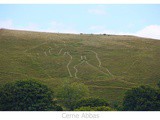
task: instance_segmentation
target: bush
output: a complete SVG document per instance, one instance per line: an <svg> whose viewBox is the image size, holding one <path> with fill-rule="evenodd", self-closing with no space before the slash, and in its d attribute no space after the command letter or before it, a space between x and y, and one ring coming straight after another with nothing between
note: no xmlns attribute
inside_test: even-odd
<svg viewBox="0 0 160 120"><path fill-rule="evenodd" d="M66 106L67 110L73 110L73 106L77 101L77 100L81 99L81 98L89 95L89 91L87 87L88 86L83 85L85 84L79 83L70 83L67 81L63 84L57 89L57 98L59 99L59 103L61 103L65 108Z"/></svg>
<svg viewBox="0 0 160 120"><path fill-rule="evenodd" d="M81 107L74 110L77 111L113 111L115 110L107 106L106 106L92 107L88 106L86 107Z"/></svg>
<svg viewBox="0 0 160 120"><path fill-rule="evenodd" d="M116 111L110 107L106 106L98 106L100 107L95 107L95 111Z"/></svg>
<svg viewBox="0 0 160 120"><path fill-rule="evenodd" d="M81 107L74 110L75 111L94 111L94 109L89 106L85 107Z"/></svg>
<svg viewBox="0 0 160 120"><path fill-rule="evenodd" d="M139 86L141 87L134 88L130 90L127 91L125 95L123 105L123 109L129 111L156 111L160 110L160 92L157 90L148 86Z"/></svg>
<svg viewBox="0 0 160 120"><path fill-rule="evenodd" d="M3 86L2 87L0 90L0 110L5 111L40 111L51 110L55 110L53 105L55 105L55 103L53 101L53 92L46 86L35 81L29 80L25 80L27 81L19 81L12 83L8 83Z"/></svg>
<svg viewBox="0 0 160 120"><path fill-rule="evenodd" d="M63 108L59 105L54 105L53 109L51 110L58 111L63 111Z"/></svg>
<svg viewBox="0 0 160 120"><path fill-rule="evenodd" d="M89 107L87 106L92 107L105 106L106 106L110 105L108 103L105 99L98 98L94 98L90 97L91 98L84 98L78 101L77 102L74 107L74 108L85 107Z"/></svg>
<svg viewBox="0 0 160 120"><path fill-rule="evenodd" d="M115 110L119 111L123 111L123 107L121 102L115 102L117 101L111 103L113 104L111 105Z"/></svg>
<svg viewBox="0 0 160 120"><path fill-rule="evenodd" d="M160 80L157 85L160 89Z"/></svg>

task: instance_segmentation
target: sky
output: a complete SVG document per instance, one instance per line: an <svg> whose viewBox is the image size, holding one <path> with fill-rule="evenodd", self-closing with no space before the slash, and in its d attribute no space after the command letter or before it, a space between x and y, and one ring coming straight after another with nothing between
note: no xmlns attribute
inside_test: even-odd
<svg viewBox="0 0 160 120"><path fill-rule="evenodd" d="M17 4L0 4L0 28L16 29L21 30L41 31L48 32L71 33L85 33L102 34L106 33L107 34L130 35L136 35L136 36L160 39L160 4L131 4L127 5L119 4L50 4L52 5L46 4L23 4L25 5Z"/></svg>

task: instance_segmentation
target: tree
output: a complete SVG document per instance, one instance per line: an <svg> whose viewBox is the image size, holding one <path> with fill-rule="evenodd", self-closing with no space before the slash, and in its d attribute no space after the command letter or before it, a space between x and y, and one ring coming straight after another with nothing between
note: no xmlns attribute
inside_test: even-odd
<svg viewBox="0 0 160 120"><path fill-rule="evenodd" d="M160 80L157 85L160 89Z"/></svg>
<svg viewBox="0 0 160 120"><path fill-rule="evenodd" d="M88 106L86 107L81 107L74 110L77 111L115 111L115 110L107 106L103 106L93 107Z"/></svg>
<svg viewBox="0 0 160 120"><path fill-rule="evenodd" d="M123 109L129 111L156 111L160 110L160 94L159 90L152 88L148 86L139 86L141 87L134 88L130 90L127 91L124 98L123 105Z"/></svg>
<svg viewBox="0 0 160 120"><path fill-rule="evenodd" d="M89 95L89 92L88 87L81 83L75 83L77 82L71 83L67 81L65 81L63 85L58 88L57 97L59 100L59 102L63 104L67 109L68 110L73 110L73 107L77 100L81 99L81 98Z"/></svg>
<svg viewBox="0 0 160 120"><path fill-rule="evenodd" d="M74 108L87 107L92 107L105 106L109 106L108 102L104 99L100 98L96 98L91 97L87 98L83 98L78 101L77 102L74 107Z"/></svg>
<svg viewBox="0 0 160 120"><path fill-rule="evenodd" d="M57 105L54 104L53 99L53 93L47 86L32 80L26 80L24 81L19 81L12 83L8 83L3 86L2 87L0 90L0 110L5 111L38 111L53 110L57 107L60 109Z"/></svg>

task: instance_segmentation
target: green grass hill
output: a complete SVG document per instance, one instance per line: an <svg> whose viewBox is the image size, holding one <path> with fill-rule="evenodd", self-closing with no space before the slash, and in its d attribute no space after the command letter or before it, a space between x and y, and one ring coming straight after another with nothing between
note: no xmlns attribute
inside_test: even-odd
<svg viewBox="0 0 160 120"><path fill-rule="evenodd" d="M5 84L6 82L23 79L28 79L32 78L40 81L44 83L50 87L50 88L54 89L58 86L65 80L81 82L88 86L90 90L92 96L97 96L105 98L110 102L121 102L126 91L131 88L147 84L155 87L159 79L160 81L160 40L157 40L132 36L122 35L106 35L84 34L68 34L52 33L38 32L24 31L1 29L0 32L0 84Z"/></svg>

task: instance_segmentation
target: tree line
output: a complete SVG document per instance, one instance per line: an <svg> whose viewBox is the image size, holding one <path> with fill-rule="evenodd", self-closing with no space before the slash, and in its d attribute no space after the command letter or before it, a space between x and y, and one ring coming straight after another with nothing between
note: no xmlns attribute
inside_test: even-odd
<svg viewBox="0 0 160 120"><path fill-rule="evenodd" d="M111 106L106 99L102 98L94 97L90 97L88 87L81 83L77 83L77 82L72 83L68 81L66 81L54 91L50 89L45 85L37 81L33 80L18 80L20 81L10 82L8 83L0 86L0 111L159 111L160 109L160 82L156 85L159 87L155 88L148 86L148 85L136 87L129 90L125 93L122 105L119 105Z"/></svg>

